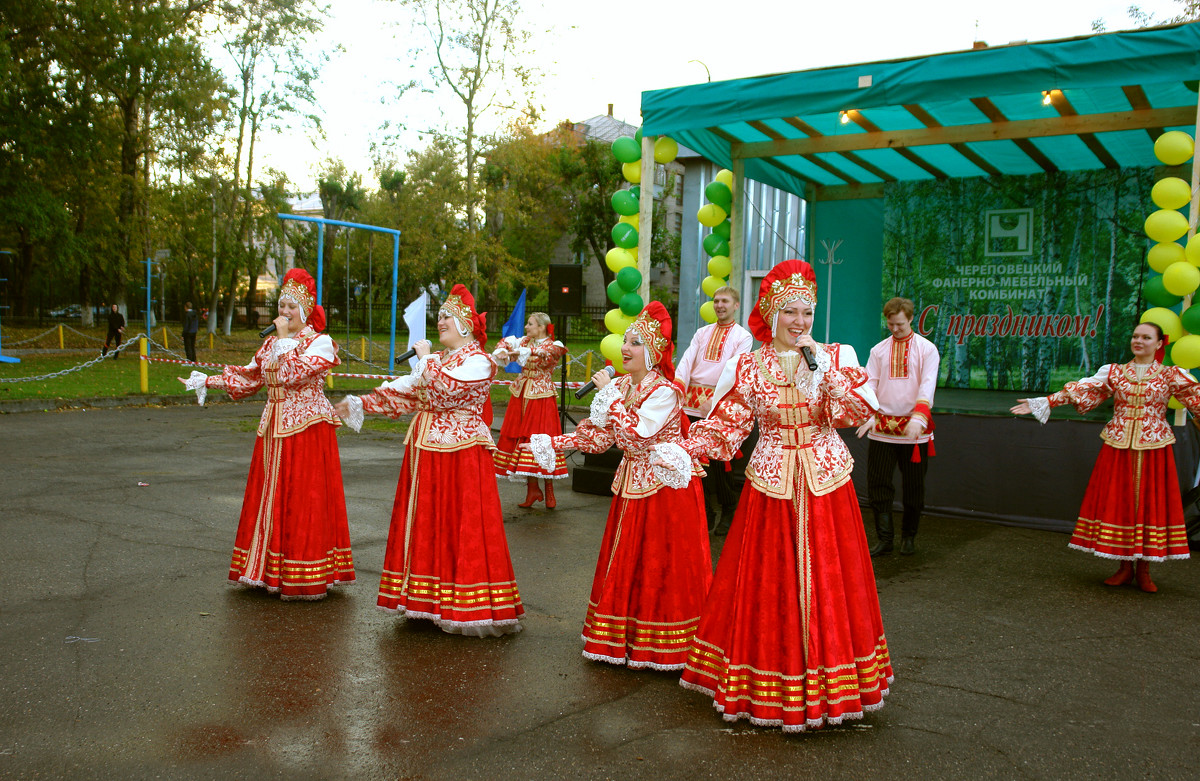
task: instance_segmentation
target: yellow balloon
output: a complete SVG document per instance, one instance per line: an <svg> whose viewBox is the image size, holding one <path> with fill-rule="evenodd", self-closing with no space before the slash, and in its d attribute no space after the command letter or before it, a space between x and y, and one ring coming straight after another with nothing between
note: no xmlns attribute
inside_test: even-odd
<svg viewBox="0 0 1200 781"><path fill-rule="evenodd" d="M1180 338L1171 348L1171 358L1176 365L1185 369L1191 369L1200 366L1200 336L1189 334Z"/></svg>
<svg viewBox="0 0 1200 781"><path fill-rule="evenodd" d="M1139 319L1139 323L1156 323L1170 339L1173 344L1183 337L1185 331L1180 316L1172 310L1164 307L1154 307L1145 311Z"/></svg>
<svg viewBox="0 0 1200 781"><path fill-rule="evenodd" d="M1200 266L1200 234L1190 238L1187 243L1185 249L1185 253L1186 259L1194 265Z"/></svg>
<svg viewBox="0 0 1200 781"><path fill-rule="evenodd" d="M1186 260L1184 248L1175 242L1156 243L1149 251L1147 255L1147 262L1153 270L1159 273L1163 273L1174 263Z"/></svg>
<svg viewBox="0 0 1200 781"><path fill-rule="evenodd" d="M1190 184L1181 178L1175 177L1165 177L1154 184L1151 194L1152 201L1159 207L1163 209L1176 210L1182 208L1190 202L1192 194Z"/></svg>
<svg viewBox="0 0 1200 781"><path fill-rule="evenodd" d="M636 260L634 254L630 250L616 247L607 252L605 260L607 266L614 274L626 267L636 265Z"/></svg>
<svg viewBox="0 0 1200 781"><path fill-rule="evenodd" d="M1178 211L1161 209L1150 214L1145 220L1144 227L1146 235L1157 242L1172 242L1186 234L1189 226L1187 217Z"/></svg>
<svg viewBox="0 0 1200 781"><path fill-rule="evenodd" d="M1169 131L1161 135L1154 143L1154 151L1157 158L1166 165L1179 165L1190 159L1194 153L1194 141L1190 135L1181 131Z"/></svg>
<svg viewBox="0 0 1200 781"><path fill-rule="evenodd" d="M708 273L712 276L724 279L729 277L732 270L732 265L730 260L727 256L719 255L709 259L707 266Z"/></svg>
<svg viewBox="0 0 1200 781"><path fill-rule="evenodd" d="M639 224L639 215L635 214L636 215L624 215L620 216L618 221L624 223L632 225L636 228Z"/></svg>
<svg viewBox="0 0 1200 781"><path fill-rule="evenodd" d="M1183 409L1183 405L1173 396L1168 400L1168 407L1171 409Z"/></svg>
<svg viewBox="0 0 1200 781"><path fill-rule="evenodd" d="M600 343L600 351L604 358L612 362L618 366L621 364L621 349L623 342L623 334L618 334L612 333L605 336Z"/></svg>
<svg viewBox="0 0 1200 781"><path fill-rule="evenodd" d="M622 164L623 177L629 182L633 184L638 184L641 180L641 161Z"/></svg>
<svg viewBox="0 0 1200 781"><path fill-rule="evenodd" d="M700 306L699 312L702 319L707 323L715 323L717 318L712 301L708 301Z"/></svg>
<svg viewBox="0 0 1200 781"><path fill-rule="evenodd" d="M715 175L714 180L721 182L732 189L733 185L733 173L728 169L722 169Z"/></svg>
<svg viewBox="0 0 1200 781"><path fill-rule="evenodd" d="M714 276L707 276L702 281L701 287L706 296L711 297L715 296L716 291L725 285L725 281L721 278Z"/></svg>
<svg viewBox="0 0 1200 781"><path fill-rule="evenodd" d="M704 226L711 228L716 226L725 220L728 215L722 208L712 203L708 203L701 207L697 213L697 220Z"/></svg>
<svg viewBox="0 0 1200 781"><path fill-rule="evenodd" d="M605 325L611 334L618 334L623 335L632 320L624 315L619 308L614 308L606 313L604 320Z"/></svg>
<svg viewBox="0 0 1200 781"><path fill-rule="evenodd" d="M669 137L663 136L655 140L653 157L657 163L664 164L671 162L675 159L678 153L678 143Z"/></svg>
<svg viewBox="0 0 1200 781"><path fill-rule="evenodd" d="M1173 264L1162 275L1163 287L1174 295L1185 296L1194 292L1200 285L1200 269L1185 261L1181 261Z"/></svg>

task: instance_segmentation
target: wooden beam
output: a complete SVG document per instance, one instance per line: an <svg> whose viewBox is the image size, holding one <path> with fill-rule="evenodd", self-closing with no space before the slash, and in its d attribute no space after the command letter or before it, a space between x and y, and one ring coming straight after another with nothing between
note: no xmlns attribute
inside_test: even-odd
<svg viewBox="0 0 1200 781"><path fill-rule="evenodd" d="M859 156L851 152L838 152L842 157L884 181L897 181L896 177L864 160ZM820 132L798 118L791 117L783 119L783 121L811 137L825 137Z"/></svg>
<svg viewBox="0 0 1200 781"><path fill-rule="evenodd" d="M903 157L938 179L948 179L948 175L906 147L894 147L895 151ZM877 133L882 132L880 128L868 120L860 111L852 109L846 112L852 122L862 127L868 133Z"/></svg>
<svg viewBox="0 0 1200 781"><path fill-rule="evenodd" d="M1102 144L1094 133L1082 133L1077 136L1106 168L1115 170L1120 167L1117 162ZM1049 90L1050 101L1062 117L1071 117L1078 116L1078 113L1065 95L1059 89Z"/></svg>
<svg viewBox="0 0 1200 781"><path fill-rule="evenodd" d="M1122 87L1122 91L1125 95L1131 107L1135 110L1147 110L1151 108L1150 104L1143 89L1138 85L1128 85ZM1159 127L1155 128L1145 128L1152 142L1165 132L1163 128Z"/></svg>
<svg viewBox="0 0 1200 781"><path fill-rule="evenodd" d="M1033 138L1069 135L1089 132L1098 133L1159 127L1184 126L1191 127L1194 121L1194 106L1078 115L1073 117L1056 117L1033 120L1008 121L1004 118L983 124L828 136L818 135L802 139L741 143L738 148L741 157L748 158L854 151L946 144L1008 140L1019 141Z"/></svg>
<svg viewBox="0 0 1200 781"><path fill-rule="evenodd" d="M833 175L848 184L856 184L858 180L829 163L814 155L803 155L802 157L811 164ZM775 141L787 140L782 134L760 121L749 121L747 124ZM792 175L800 176L797 172Z"/></svg>
<svg viewBox="0 0 1200 781"><path fill-rule="evenodd" d="M869 183L868 184L816 186L811 194L810 200L817 202L868 199L875 199L884 197L884 183Z"/></svg>
<svg viewBox="0 0 1200 781"><path fill-rule="evenodd" d="M1002 173L978 154L961 142L949 145L969 161L988 174L994 176L998 176ZM927 127L943 127L938 121L920 106L915 104L910 104L903 107Z"/></svg>
<svg viewBox="0 0 1200 781"><path fill-rule="evenodd" d="M1055 173L1059 169L1025 136L1011 139L1015 145L1043 169L1047 173ZM975 98L970 101L992 122L996 124L1011 124L1005 115L988 98Z"/></svg>

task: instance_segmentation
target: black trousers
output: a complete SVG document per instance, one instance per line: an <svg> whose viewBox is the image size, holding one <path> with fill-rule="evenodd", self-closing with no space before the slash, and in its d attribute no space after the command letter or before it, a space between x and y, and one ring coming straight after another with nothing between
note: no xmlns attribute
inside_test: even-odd
<svg viewBox="0 0 1200 781"><path fill-rule="evenodd" d="M188 333L186 332L182 334L187 359L194 362L197 360L196 355L196 333Z"/></svg>
<svg viewBox="0 0 1200 781"><path fill-rule="evenodd" d="M705 467L706 474L702 481L703 490L705 494L714 494L721 508L733 508L737 503L737 498L734 494L731 472L727 470L727 462L719 461L713 459ZM703 418L688 416L693 423Z"/></svg>
<svg viewBox="0 0 1200 781"><path fill-rule="evenodd" d="M928 465L928 443L919 444L921 460L915 464L912 460L914 444L882 442L870 439L868 448L867 483L869 504L876 513L891 511L895 493L893 479L897 466L901 474L903 516L901 530L901 536L915 536L924 507L925 487L925 477Z"/></svg>

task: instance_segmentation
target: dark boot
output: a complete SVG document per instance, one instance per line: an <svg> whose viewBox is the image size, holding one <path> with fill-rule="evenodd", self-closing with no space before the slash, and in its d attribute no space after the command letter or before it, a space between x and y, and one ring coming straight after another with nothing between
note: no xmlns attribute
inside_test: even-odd
<svg viewBox="0 0 1200 781"><path fill-rule="evenodd" d="M914 536L902 535L899 547L899 553L902 555L909 556L915 553Z"/></svg>
<svg viewBox="0 0 1200 781"><path fill-rule="evenodd" d="M1149 569L1149 562L1143 559L1138 559L1136 566L1136 570L1135 577L1138 588L1144 592L1149 593L1153 593L1157 592L1157 587L1153 582L1150 576Z"/></svg>
<svg viewBox="0 0 1200 781"><path fill-rule="evenodd" d="M875 520L877 536L877 543L870 548L870 556L875 557L890 553L893 549L894 532L892 515L891 511L875 511Z"/></svg>
<svg viewBox="0 0 1200 781"><path fill-rule="evenodd" d="M552 509L556 507L556 501L553 488L553 481L548 479L544 481L544 486L545 502L547 509Z"/></svg>

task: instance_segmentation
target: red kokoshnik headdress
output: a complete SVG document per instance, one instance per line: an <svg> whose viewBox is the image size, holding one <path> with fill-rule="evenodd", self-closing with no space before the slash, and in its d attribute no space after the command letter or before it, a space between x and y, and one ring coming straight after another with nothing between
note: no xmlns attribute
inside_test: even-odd
<svg viewBox="0 0 1200 781"><path fill-rule="evenodd" d="M475 301L471 293L464 285L457 284L451 289L450 294L442 305L440 310L448 313L458 321L460 329L470 332L482 348L486 341L486 313L477 313L475 307Z"/></svg>
<svg viewBox="0 0 1200 781"><path fill-rule="evenodd" d="M286 273L279 294L279 300L290 300L300 308L302 320L318 332L324 330L326 323L325 315L322 307L316 304L316 288L315 281L309 273L301 268L293 268Z"/></svg>
<svg viewBox="0 0 1200 781"><path fill-rule="evenodd" d="M807 262L799 260L789 260L775 266L761 282L758 300L748 319L749 330L759 342L770 343L773 339L773 328L775 317L786 305L799 300L815 306L817 299L817 288L814 269Z"/></svg>
<svg viewBox="0 0 1200 781"><path fill-rule="evenodd" d="M647 368L656 370L670 381L675 383L675 368L672 362L674 346L671 340L673 324L667 309L660 302L651 301L636 318L629 328L641 337L647 358Z"/></svg>

